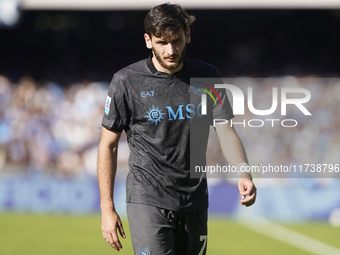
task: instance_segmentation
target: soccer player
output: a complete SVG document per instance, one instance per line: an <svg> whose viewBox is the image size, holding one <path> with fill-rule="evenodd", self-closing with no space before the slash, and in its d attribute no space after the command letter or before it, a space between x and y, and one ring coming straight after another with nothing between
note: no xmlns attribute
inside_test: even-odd
<svg viewBox="0 0 340 255"><path fill-rule="evenodd" d="M191 41L190 26L195 19L179 6L167 3L155 7L148 12L144 22L146 47L152 50L152 55L115 73L108 91L102 125L103 126L98 155L98 177L100 192L102 219L101 228L104 239L118 252L122 247L117 232L125 239L125 235L122 223L113 203L113 190L117 164L118 143L122 130L126 132L130 150L129 165L130 170L127 177L126 192L127 212L135 255L181 255L199 255L206 254L207 236L207 218L208 196L206 178L190 178L190 141L190 121L202 117L198 106L190 103L190 77L219 78L218 70L211 65L200 61L185 58L186 46ZM234 166L245 165L247 161L243 146L233 128L228 125L217 125L215 129L218 135L223 153L230 164ZM240 191L242 205L249 206L255 202L256 190L249 173L241 173L238 186ZM225 92L220 94L223 106L219 105L212 109L213 118L228 119L234 117Z"/></svg>

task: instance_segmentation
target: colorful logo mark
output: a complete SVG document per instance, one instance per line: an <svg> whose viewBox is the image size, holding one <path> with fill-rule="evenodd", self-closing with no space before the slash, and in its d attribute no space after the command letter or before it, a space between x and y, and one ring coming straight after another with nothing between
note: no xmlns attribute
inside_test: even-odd
<svg viewBox="0 0 340 255"><path fill-rule="evenodd" d="M215 89L209 85L204 83L198 82L196 82L193 86L193 92L197 95L201 95L205 93L208 94L213 100L216 107L217 103L213 95L206 89L208 88L214 93L219 100L219 101L222 106L222 102L220 97Z"/></svg>
<svg viewBox="0 0 340 255"><path fill-rule="evenodd" d="M105 112L108 116L109 113L111 100L111 97L107 96L106 101L105 108Z"/></svg>

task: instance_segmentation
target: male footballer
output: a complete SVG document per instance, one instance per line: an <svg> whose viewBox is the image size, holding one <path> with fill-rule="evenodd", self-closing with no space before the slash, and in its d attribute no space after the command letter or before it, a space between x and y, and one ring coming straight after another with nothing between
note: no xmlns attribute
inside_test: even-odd
<svg viewBox="0 0 340 255"><path fill-rule="evenodd" d="M124 238L126 237L121 221L113 203L113 190L117 164L118 142L122 131L126 132L130 150L129 165L126 187L127 211L134 253L140 255L206 255L207 243L207 218L208 196L206 178L190 178L190 127L190 121L203 117L199 112L199 104L190 103L189 92L191 90L190 77L216 78L220 75L215 67L201 61L185 58L186 46L191 41L190 26L196 18L188 14L181 6L167 3L155 7L148 12L144 21L145 31L144 37L147 48L152 51L151 56L122 69L114 75L108 91L102 125L103 126L98 155L98 177L100 193L102 217L101 229L104 239L118 252L122 247L117 232ZM233 128L228 125L217 125L215 129L219 138L224 156L233 167L248 164L242 143ZM242 172L238 185L242 205L249 206L255 202L256 190L250 174ZM213 118L230 119L234 117L225 92L220 94L223 105L212 106L211 113Z"/></svg>

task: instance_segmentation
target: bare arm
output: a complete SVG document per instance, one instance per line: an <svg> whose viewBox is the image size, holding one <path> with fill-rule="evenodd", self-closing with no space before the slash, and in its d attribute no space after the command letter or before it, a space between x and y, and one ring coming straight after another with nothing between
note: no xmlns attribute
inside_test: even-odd
<svg viewBox="0 0 340 255"><path fill-rule="evenodd" d="M97 169L98 173L98 179L100 194L100 205L102 213L102 221L101 226L103 237L111 246L113 248L119 251L122 247L117 234L117 227L119 231L121 236L125 239L125 234L123 228L122 223L119 216L116 211L113 201L113 194L114 184L117 166L117 162L118 144L121 133L117 132L111 131L103 127L99 146L98 155Z"/></svg>
<svg viewBox="0 0 340 255"><path fill-rule="evenodd" d="M234 128L226 124L218 124L215 128L217 134L220 142L222 151L229 164L233 166L237 166L241 163L248 163L245 151L241 141L238 136ZM256 197L256 188L253 182L252 183L252 178L250 174L246 172L242 172L239 179L238 186L242 200L240 201L241 205L250 206L255 203Z"/></svg>

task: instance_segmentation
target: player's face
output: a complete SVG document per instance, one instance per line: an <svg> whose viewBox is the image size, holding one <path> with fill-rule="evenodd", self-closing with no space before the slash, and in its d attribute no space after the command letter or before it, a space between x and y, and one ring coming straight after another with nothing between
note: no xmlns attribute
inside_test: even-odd
<svg viewBox="0 0 340 255"><path fill-rule="evenodd" d="M190 42L190 32L189 28L185 34L182 28L180 31L169 39L165 39L162 37L159 38L154 36L153 35L151 39L146 33L145 35L145 39L147 47L153 51L153 56L152 60L157 70L168 73L174 73L178 71L182 68L183 64L183 60L185 56L186 50L186 44Z"/></svg>

